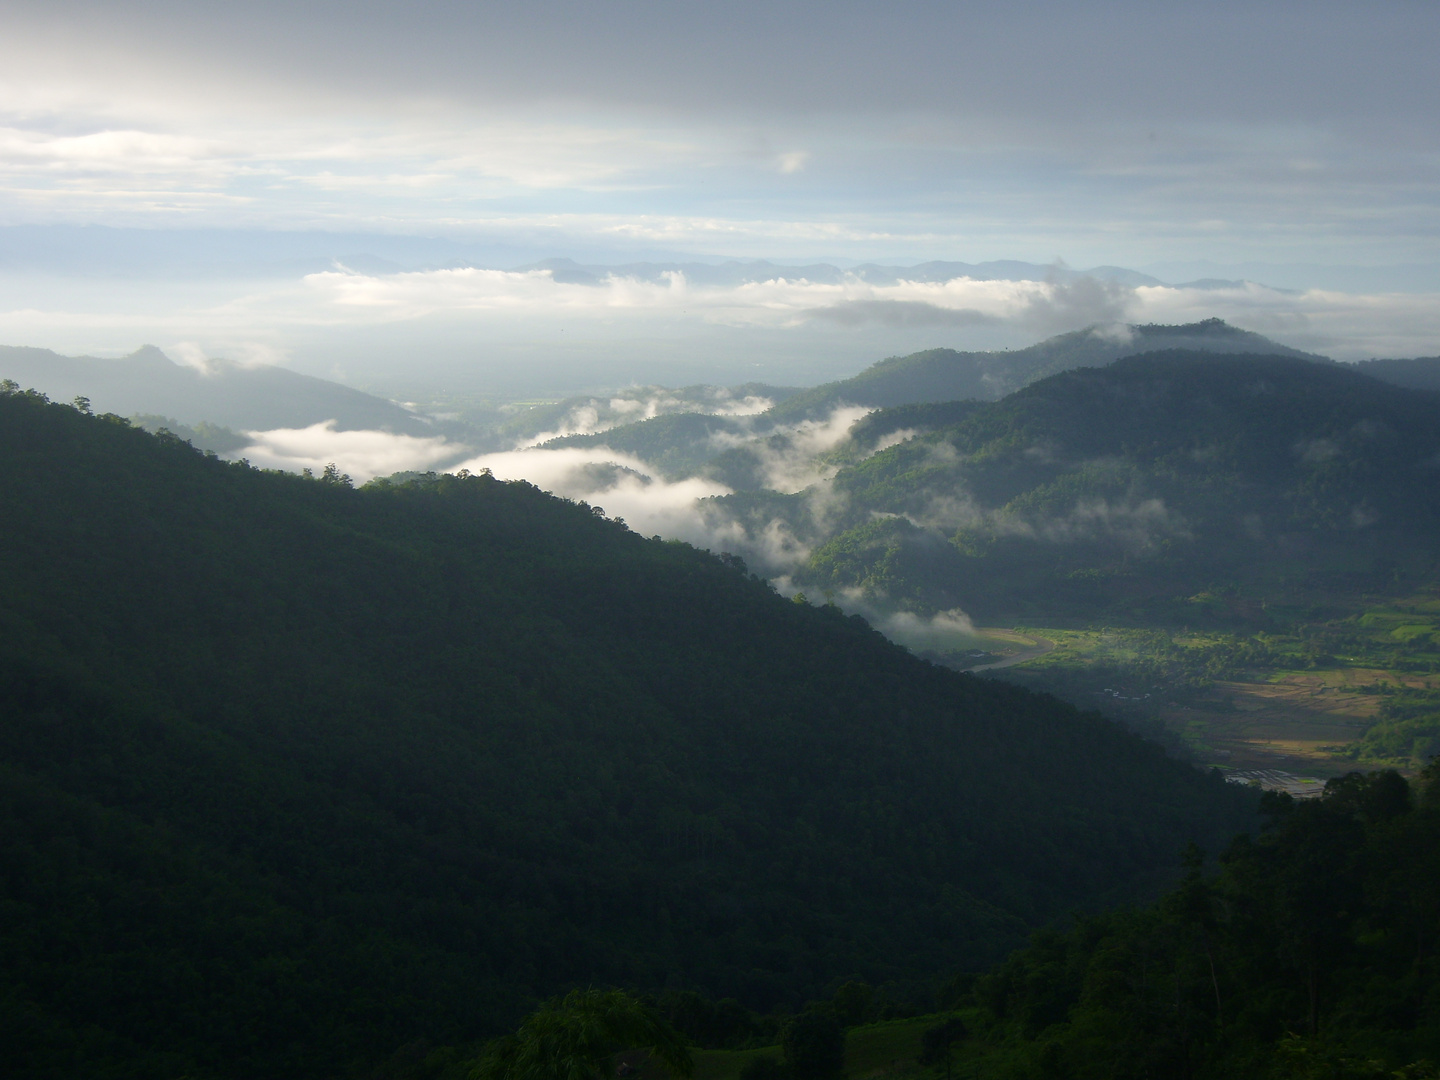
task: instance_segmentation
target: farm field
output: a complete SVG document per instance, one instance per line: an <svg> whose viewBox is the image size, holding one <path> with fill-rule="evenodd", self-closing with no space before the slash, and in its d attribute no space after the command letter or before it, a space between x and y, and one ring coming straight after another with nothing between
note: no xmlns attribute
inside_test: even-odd
<svg viewBox="0 0 1440 1080"><path fill-rule="evenodd" d="M956 667L1010 679L1112 715L1170 743L1204 765L1237 771L1280 770L1321 780L1359 768L1392 767L1411 773L1440 748L1440 591L1434 584L1399 597L1357 597L1344 604L1264 608L1249 624L1215 627L1020 626L1010 630L982 629L959 651L937 659ZM1199 597L1195 604L1215 606L1210 597Z"/></svg>

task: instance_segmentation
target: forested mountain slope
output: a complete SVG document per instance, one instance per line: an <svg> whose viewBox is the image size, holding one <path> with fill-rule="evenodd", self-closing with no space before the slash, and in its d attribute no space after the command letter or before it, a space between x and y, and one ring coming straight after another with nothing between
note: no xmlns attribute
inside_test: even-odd
<svg viewBox="0 0 1440 1080"><path fill-rule="evenodd" d="M739 566L679 544L645 539L581 506L481 475L364 488L260 472L30 394L0 393L0 1038L9 1071L38 1076L327 1076L356 1071L418 1037L446 1043L497 1032L538 996L586 983L692 986L766 1009L848 974L913 983L996 957L1039 921L1153 887L1189 838L1212 844L1247 824L1247 795L1176 762L1114 725L1046 698L928 666L840 612L787 602Z"/></svg>
<svg viewBox="0 0 1440 1080"><path fill-rule="evenodd" d="M838 472L827 494L827 532L809 537L817 546L801 579L812 586L857 589L922 610L960 605L986 615L1084 610L1090 616L1173 600L1209 586L1248 580L1382 574L1410 560L1431 565L1440 548L1440 395L1389 386L1345 367L1285 357L1224 356L1178 351L1128 358L1108 367L1066 371L971 413L956 425L904 442ZM804 530L803 500L735 499L736 511L758 520L785 513Z"/></svg>
<svg viewBox="0 0 1440 1080"><path fill-rule="evenodd" d="M1354 365L1358 371L1398 386L1440 392L1440 356L1403 359L1374 359L1360 362Z"/></svg>
<svg viewBox="0 0 1440 1080"><path fill-rule="evenodd" d="M758 416L720 418L674 415L614 426L598 434L572 435L551 440L546 446L603 447L638 456L671 479L702 474L741 492L765 489L763 460L777 453L792 454L797 431L825 422L842 406L887 410L913 406L904 423L921 432L933 430L959 402L994 401L1041 378L1078 367L1102 367L1124 357L1158 350L1179 349L1227 355L1286 355L1332 365L1327 358L1290 349L1260 335L1229 326L1218 318L1187 325L1141 325L1108 329L1093 327L1053 337L1024 349L965 353L942 347L880 361L854 377L776 398L778 403ZM862 445L874 435L873 427L858 434ZM883 422L892 431L900 425Z"/></svg>
<svg viewBox="0 0 1440 1080"><path fill-rule="evenodd" d="M1297 804L1281 794L1265 797L1271 827L1259 838L1239 837L1221 857L1218 872L1206 875L1195 851L1187 880L1155 906L1082 920L1067 933L1046 933L983 978L962 999L971 1038L959 1047L958 1075L993 1077L1067 1076L1083 1080L1144 1080L1155 1077L1192 1077L1201 1080L1270 1076L1278 1080L1434 1080L1440 1053L1440 970L1434 934L1440 879L1440 768L1432 763L1412 785L1393 771L1331 779L1322 798Z"/></svg>
<svg viewBox="0 0 1440 1080"><path fill-rule="evenodd" d="M852 378L821 386L787 400L768 414L775 419L792 419L829 410L840 403L878 408L969 399L996 400L1040 378L1078 367L1102 367L1124 357L1161 350L1184 349L1196 352L1295 356L1329 364L1329 359L1283 346L1255 333L1229 326L1222 319L1214 318L1191 324L1091 327L1050 338L1024 349L966 353L942 347L880 361Z"/></svg>

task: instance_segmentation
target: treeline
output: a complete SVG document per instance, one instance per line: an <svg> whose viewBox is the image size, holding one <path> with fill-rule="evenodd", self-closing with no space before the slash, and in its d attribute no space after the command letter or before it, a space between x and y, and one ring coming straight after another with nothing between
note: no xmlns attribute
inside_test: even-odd
<svg viewBox="0 0 1440 1080"><path fill-rule="evenodd" d="M1068 931L1048 931L955 996L971 1035L959 1048L959 1075L992 1078L1196 1078L1270 1077L1332 1080L1435 1077L1440 1055L1440 765L1432 764L1411 784L1394 771L1350 775L1328 782L1322 799L1298 802L1278 793L1264 797L1268 826L1258 837L1240 836L1220 856L1217 872L1207 873L1198 848L1186 854L1187 876L1178 888L1151 907L1082 918Z"/></svg>

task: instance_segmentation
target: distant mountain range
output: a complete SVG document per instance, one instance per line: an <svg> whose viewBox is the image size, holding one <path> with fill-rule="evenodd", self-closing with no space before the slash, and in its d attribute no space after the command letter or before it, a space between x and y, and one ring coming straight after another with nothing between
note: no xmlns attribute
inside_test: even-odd
<svg viewBox="0 0 1440 1080"><path fill-rule="evenodd" d="M1174 348L1208 353L1291 356L1327 365L1333 362L1212 319L1192 324L1094 327L1053 337L1024 349L968 353L942 348L882 360L852 378L807 389L751 383L740 386L636 387L519 408L433 415L330 381L271 366L248 366L217 358L198 365L178 364L152 345L123 358L68 357L39 348L0 346L0 376L61 401L84 395L96 410L134 417L151 428L166 424L218 453L234 452L245 440L233 433L307 427L332 420L337 430L373 430L416 436L445 436L456 444L457 453L500 450L549 438L548 446L607 447L638 456L670 479L704 474L740 490L766 487L765 476L756 467L762 441L783 442L794 425L819 422L841 406L883 410L997 399L1049 375L1076 368L1104 366L1129 355ZM1415 389L1440 389L1440 358L1368 361L1355 368L1386 382ZM925 431L952 412L905 412L905 422ZM880 437L901 413L869 419L856 438ZM1013 272L1031 264L997 263L967 267L976 272ZM772 264L733 263L725 273L761 273ZM948 273L966 264L945 263L935 273Z"/></svg>
<svg viewBox="0 0 1440 1080"><path fill-rule="evenodd" d="M275 366L244 366L225 360L209 360L203 368L175 363L155 346L147 346L123 358L66 357L46 349L0 346L0 379L11 379L25 389L35 388L60 401L84 395L97 411L122 415L159 414L189 425L205 422L237 430L262 430L303 427L333 419L339 430L382 430L415 435L436 435L445 425L385 400L342 385Z"/></svg>
<svg viewBox="0 0 1440 1080"><path fill-rule="evenodd" d="M852 378L778 396L777 405L754 417L664 416L595 433L563 436L547 446L606 446L650 462L671 479L704 474L741 491L766 487L761 461L787 445L796 426L820 422L842 406L884 410L862 422L852 434L861 446L903 429L913 435L955 422L969 407L952 403L994 401L1061 371L1108 366L1125 357L1169 349L1219 355L1285 356L1333 367L1331 359L1284 346L1261 335L1212 319L1192 324L1094 327L1053 337L1025 349L975 352L938 348L880 361ZM1440 385L1440 360L1373 361L1359 368L1376 379L1414 388Z"/></svg>
<svg viewBox="0 0 1440 1080"><path fill-rule="evenodd" d="M860 442L847 448L853 456L817 495L823 514L812 509L812 495L745 494L716 501L756 531L783 520L813 551L795 580L809 587L864 595L875 604L933 611L959 605L988 619L1083 612L1090 619L1166 611L1177 624L1193 619L1182 598L1242 581L1247 595L1264 596L1314 586L1389 580L1392 573L1429 571L1440 550L1440 394L1388 385L1343 365L1315 364L1296 357L1224 355L1172 350L1125 358L1108 367L1075 369L1039 381L999 401L935 417L929 433L916 433L912 409L871 414L855 433L862 436L902 423L911 437L872 453Z"/></svg>
<svg viewBox="0 0 1440 1080"><path fill-rule="evenodd" d="M162 278L166 277L255 278L295 277L340 268L373 275L468 267L516 271L548 271L561 283L596 284L610 275L658 282L667 273L679 272L696 285L728 286L783 277L830 284L853 278L881 285L898 281L941 282L963 277L979 280L1069 280L1088 276L1129 286L1168 284L1156 276L1121 267L1103 266L1082 269L1012 260L980 262L932 261L909 266L868 263L846 269L828 262L799 265L762 260L708 261L653 252L643 260L548 258L525 246L387 234L199 229L122 229L97 226L21 225L0 227L0 273L36 273L76 276ZM1181 283L1190 288L1230 287L1241 282L1207 277Z"/></svg>
<svg viewBox="0 0 1440 1080"><path fill-rule="evenodd" d="M1079 367L1101 367L1127 356L1167 349L1180 349L1221 354L1255 354L1291 356L1331 364L1329 358L1286 347L1261 335L1231 326L1215 318L1191 324L1092 327L1056 336L1024 349L977 352L962 352L943 348L882 360L851 379L820 386L787 400L774 414L778 420L819 414L841 403L879 408L967 399L996 400L1048 375Z"/></svg>

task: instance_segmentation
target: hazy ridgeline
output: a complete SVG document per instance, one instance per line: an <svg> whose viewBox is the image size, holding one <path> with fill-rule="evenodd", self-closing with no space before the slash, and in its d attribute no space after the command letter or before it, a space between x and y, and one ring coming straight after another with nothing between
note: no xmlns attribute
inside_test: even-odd
<svg viewBox="0 0 1440 1080"><path fill-rule="evenodd" d="M449 1043L503 1030L533 999L574 984L687 985L763 1008L799 1001L852 972L924 995L934 979L995 960L1035 925L1073 910L1137 897L1167 879L1186 840L1215 844L1247 824L1253 799L1110 724L1047 698L929 666L839 611L789 603L738 565L680 544L648 540L582 506L480 475L365 488L261 472L31 394L0 397L0 527L4 830L3 994L7 1051L33 1075L335 1075L420 1037Z"/></svg>

